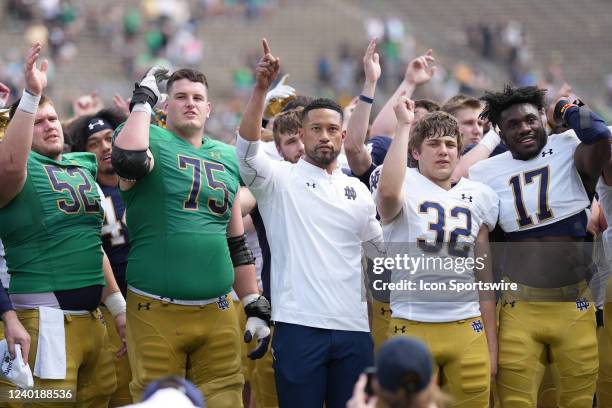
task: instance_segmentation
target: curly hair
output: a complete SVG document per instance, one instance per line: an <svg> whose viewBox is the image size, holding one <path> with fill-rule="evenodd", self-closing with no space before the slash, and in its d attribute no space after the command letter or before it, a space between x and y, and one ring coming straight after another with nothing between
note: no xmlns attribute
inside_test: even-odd
<svg viewBox="0 0 612 408"><path fill-rule="evenodd" d="M103 119L111 125L115 129L122 123L126 121L127 117L122 113L113 109L103 109L94 114L82 116L73 121L66 129L67 141L72 147L72 151L77 152L81 152L85 151L87 141L86 134L86 128L91 119L95 118L99 118Z"/></svg>
<svg viewBox="0 0 612 408"><path fill-rule="evenodd" d="M545 109L545 101L546 89L540 89L534 86L530 86L517 88L507 84L502 92L486 92L484 96L480 98L485 104L484 110L480 115L481 119L490 121L495 126L499 126L502 112L512 106L518 104L524 103L533 105L539 110Z"/></svg>

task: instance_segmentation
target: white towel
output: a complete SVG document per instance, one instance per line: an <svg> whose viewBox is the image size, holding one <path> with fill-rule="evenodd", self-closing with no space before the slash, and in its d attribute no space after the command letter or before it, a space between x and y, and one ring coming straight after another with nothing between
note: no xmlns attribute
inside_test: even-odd
<svg viewBox="0 0 612 408"><path fill-rule="evenodd" d="M12 359L8 350L8 346L7 342L4 338L0 343L1 372L4 377L22 389L28 389L33 388L33 377L29 365L25 362L23 360L21 352L21 346L18 344L15 345L15 350L16 358Z"/></svg>
<svg viewBox="0 0 612 408"><path fill-rule="evenodd" d="M39 307L39 332L34 371L34 375L43 379L66 379L66 351L64 321L64 315L62 309L43 307Z"/></svg>

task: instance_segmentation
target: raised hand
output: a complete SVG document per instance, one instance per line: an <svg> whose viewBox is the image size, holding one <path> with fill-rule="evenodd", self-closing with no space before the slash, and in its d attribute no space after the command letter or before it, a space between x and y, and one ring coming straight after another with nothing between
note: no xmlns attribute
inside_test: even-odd
<svg viewBox="0 0 612 408"><path fill-rule="evenodd" d="M263 56L257 65L255 78L256 82L256 87L263 90L267 90L276 78L280 69L279 58L273 56L271 52L270 48L266 39L262 39L263 51Z"/></svg>
<svg viewBox="0 0 612 408"><path fill-rule="evenodd" d="M130 112L129 109L129 100L124 99L120 94L116 93L113 97L113 103L116 109L120 112L128 116Z"/></svg>
<svg viewBox="0 0 612 408"><path fill-rule="evenodd" d="M398 98L397 102L394 106L394 111L397 119L398 125L410 125L414 120L414 112L415 106L413 101L407 97L405 93L402 93Z"/></svg>
<svg viewBox="0 0 612 408"><path fill-rule="evenodd" d="M410 61L404 75L404 80L414 86L419 86L429 81L433 76L435 74L436 68L433 64L436 60L433 56L433 52L430 48L426 53Z"/></svg>
<svg viewBox="0 0 612 408"><path fill-rule="evenodd" d="M97 91L94 91L89 94L83 95L79 97L73 101L73 110L76 117L93 114L104 108L103 102L102 101L97 94Z"/></svg>
<svg viewBox="0 0 612 408"><path fill-rule="evenodd" d="M375 38L370 41L370 42L367 48L363 59L363 63L365 76L367 82L373 83L377 82L380 77L381 73L381 67L379 61L379 55L376 51L376 43L377 39Z"/></svg>
<svg viewBox="0 0 612 408"><path fill-rule="evenodd" d="M25 60L24 71L26 86L26 90L33 95L41 95L44 89L47 85L47 76L48 62L45 58L40 65L40 70L36 65L37 61L43 46L39 43L35 43L28 53Z"/></svg>

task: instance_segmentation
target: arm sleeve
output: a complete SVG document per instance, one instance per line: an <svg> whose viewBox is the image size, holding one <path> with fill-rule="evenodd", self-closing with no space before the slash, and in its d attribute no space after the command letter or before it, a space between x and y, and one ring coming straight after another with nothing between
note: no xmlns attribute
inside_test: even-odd
<svg viewBox="0 0 612 408"><path fill-rule="evenodd" d="M0 286L0 316L2 315L6 312L10 310L14 310L12 303L9 297L6 289L1 285Z"/></svg>
<svg viewBox="0 0 612 408"><path fill-rule="evenodd" d="M240 175L245 184L254 194L258 200L261 195L271 194L274 187L274 164L261 147L261 141L253 142L243 139L238 133L237 137L236 148Z"/></svg>
<svg viewBox="0 0 612 408"><path fill-rule="evenodd" d="M610 138L611 133L604 121L600 116L589 110L585 107L579 107L575 106L568 109L565 115L565 119L569 125L576 133L581 142L588 144L593 144L602 139Z"/></svg>

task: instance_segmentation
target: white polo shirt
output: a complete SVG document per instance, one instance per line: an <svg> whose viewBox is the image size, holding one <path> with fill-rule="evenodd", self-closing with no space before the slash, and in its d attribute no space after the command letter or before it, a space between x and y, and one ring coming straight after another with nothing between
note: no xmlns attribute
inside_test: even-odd
<svg viewBox="0 0 612 408"><path fill-rule="evenodd" d="M272 319L276 321L326 329L368 332L369 328L366 303L362 301L361 244L368 242L375 245L382 243L382 229L375 216L375 206L367 187L357 179L346 176L339 169L330 174L324 170L301 159L295 164L270 160L260 147L260 142L248 142L238 135L236 147L241 177L257 199L258 207L265 225L271 252L271 279Z"/></svg>

